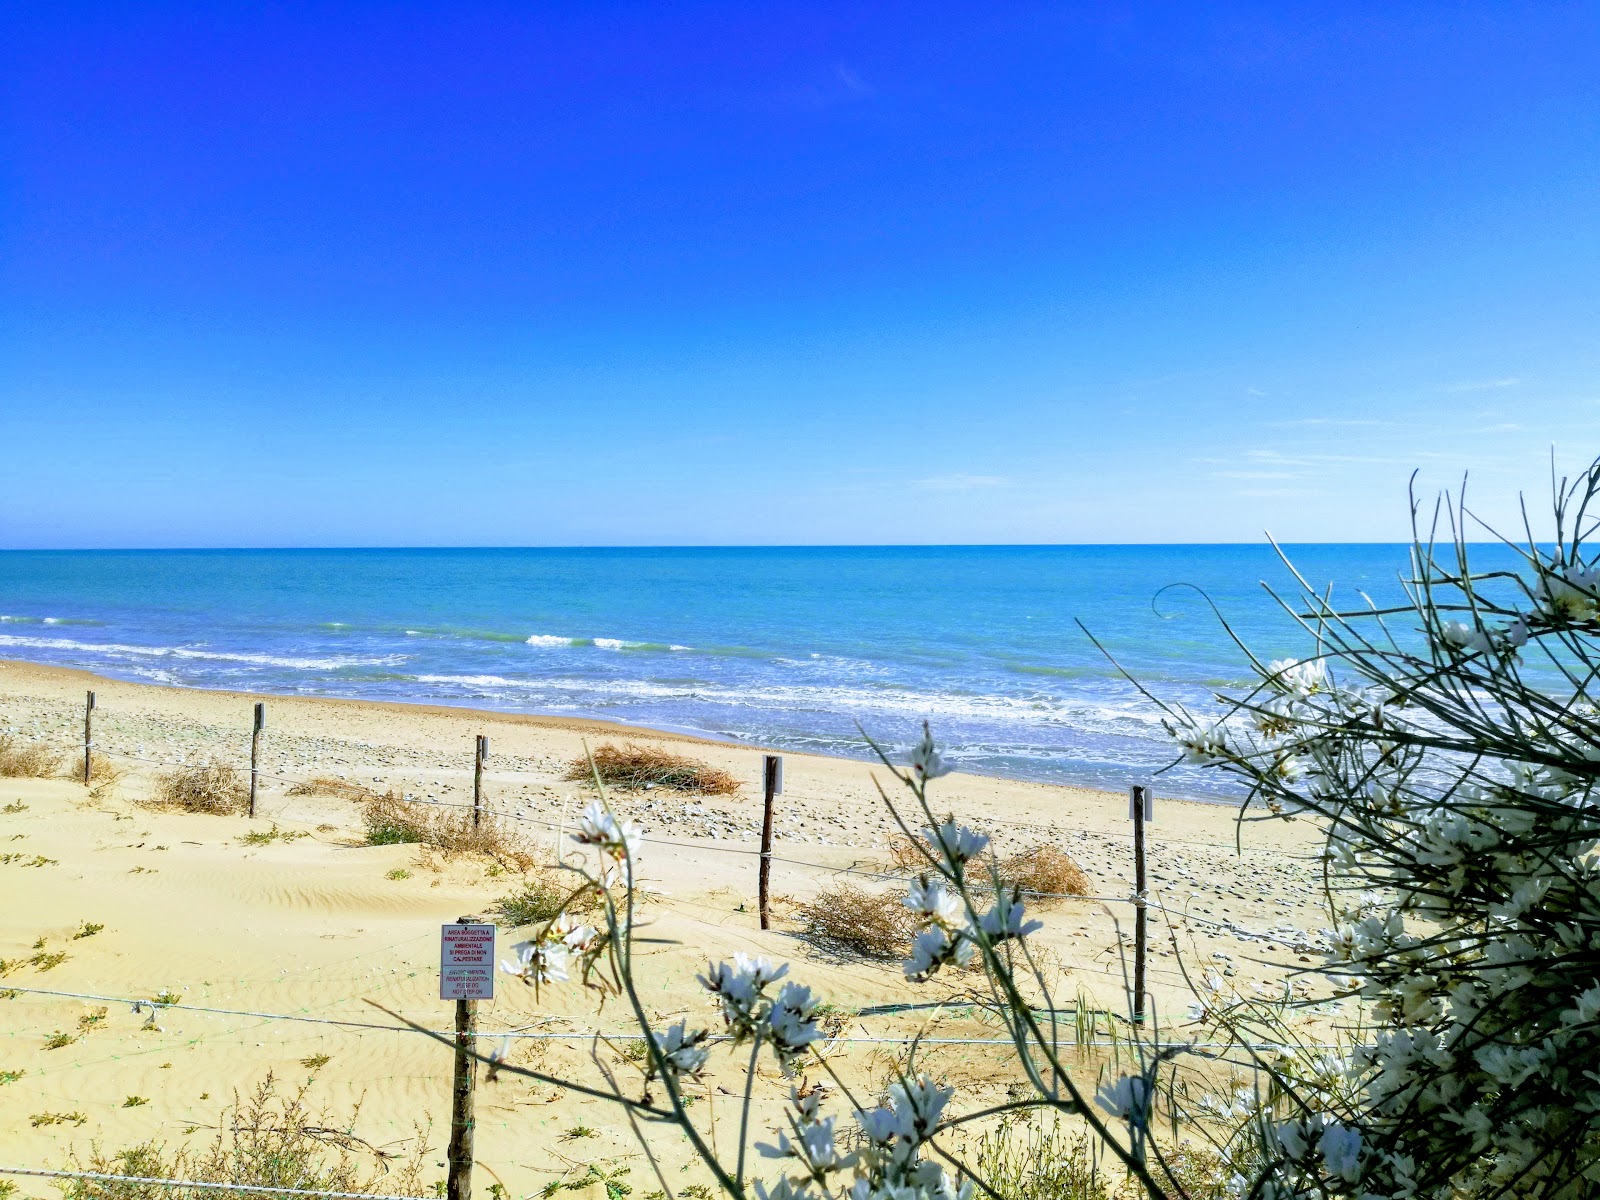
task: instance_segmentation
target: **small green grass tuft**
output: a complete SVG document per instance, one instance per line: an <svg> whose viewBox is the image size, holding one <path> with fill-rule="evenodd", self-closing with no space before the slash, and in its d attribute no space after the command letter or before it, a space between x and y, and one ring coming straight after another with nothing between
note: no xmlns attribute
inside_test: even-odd
<svg viewBox="0 0 1600 1200"><path fill-rule="evenodd" d="M72 936L73 940L78 940L93 936L102 931L106 926L102 923L83 922L78 929Z"/></svg>
<svg viewBox="0 0 1600 1200"><path fill-rule="evenodd" d="M129 1095L124 1101L121 1107L126 1108L132 1108L146 1105L150 1102L148 1098L135 1095Z"/></svg>
<svg viewBox="0 0 1600 1200"><path fill-rule="evenodd" d="M63 1048L72 1044L78 1040L78 1036L55 1030L45 1038L45 1049L52 1050Z"/></svg>
<svg viewBox="0 0 1600 1200"><path fill-rule="evenodd" d="M385 878L396 881L407 879L411 877L412 873L408 870L404 868L394 868L386 873Z"/></svg>
<svg viewBox="0 0 1600 1200"><path fill-rule="evenodd" d="M331 1056L325 1053L314 1054L300 1060L302 1066L310 1070L319 1070L331 1060Z"/></svg>
<svg viewBox="0 0 1600 1200"><path fill-rule="evenodd" d="M79 1128L89 1120L85 1114L76 1111L70 1113L48 1112L42 1112L34 1114L30 1117L30 1124L35 1128L46 1127L71 1123Z"/></svg>
<svg viewBox="0 0 1600 1200"><path fill-rule="evenodd" d="M238 840L244 845L253 846L269 845L275 841L281 841L287 843L309 835L302 831L282 830L274 823L269 831L250 831L240 836Z"/></svg>

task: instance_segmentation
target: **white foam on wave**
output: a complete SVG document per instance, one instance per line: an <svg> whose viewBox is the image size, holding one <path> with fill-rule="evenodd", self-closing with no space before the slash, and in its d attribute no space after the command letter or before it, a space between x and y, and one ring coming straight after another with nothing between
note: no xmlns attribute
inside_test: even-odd
<svg viewBox="0 0 1600 1200"><path fill-rule="evenodd" d="M1149 711L1136 697L1112 698L942 694L928 691L874 689L826 685L729 687L710 685L670 685L647 680L519 679L493 675L423 675L417 681L439 685L503 690L519 694L522 702L572 704L581 695L591 704L597 700L717 704L770 712L841 711L1066 727L1081 731L1164 738L1159 714Z"/></svg>
<svg viewBox="0 0 1600 1200"><path fill-rule="evenodd" d="M324 658L306 658L218 651L192 647L147 646L113 643L87 643L65 638L42 638L0 634L0 644L45 649L68 650L106 655L111 657L174 658L206 661L231 662L306 670L334 670L346 667L397 665L405 660L403 655L368 657L344 656Z"/></svg>
<svg viewBox="0 0 1600 1200"><path fill-rule="evenodd" d="M554 647L559 646L569 646L573 645L573 639L556 635L532 634L526 640L526 644L532 646Z"/></svg>
<svg viewBox="0 0 1600 1200"><path fill-rule="evenodd" d="M592 639L593 645L599 648L611 650L622 650L630 644L618 639L597 637Z"/></svg>

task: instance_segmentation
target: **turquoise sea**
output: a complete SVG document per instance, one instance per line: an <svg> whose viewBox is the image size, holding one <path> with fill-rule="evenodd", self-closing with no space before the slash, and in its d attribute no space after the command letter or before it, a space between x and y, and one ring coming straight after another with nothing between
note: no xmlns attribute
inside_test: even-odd
<svg viewBox="0 0 1600 1200"><path fill-rule="evenodd" d="M1172 699L1203 706L1213 689L1241 681L1240 657L1199 592L1203 591L1265 657L1304 653L1306 642L1259 581L1289 590L1292 582L1269 546L871 547L867 548L301 550L0 553L0 656L79 667L130 680L284 694L347 696L601 718L821 753L865 757L857 726L902 747L927 717L963 770L1119 788L1149 776L1173 758L1154 711L1078 628L1080 619L1148 688ZM1286 548L1311 583L1393 599L1408 548L1394 545L1307 545ZM1168 795L1210 796L1225 789L1205 772L1181 765L1156 783Z"/></svg>

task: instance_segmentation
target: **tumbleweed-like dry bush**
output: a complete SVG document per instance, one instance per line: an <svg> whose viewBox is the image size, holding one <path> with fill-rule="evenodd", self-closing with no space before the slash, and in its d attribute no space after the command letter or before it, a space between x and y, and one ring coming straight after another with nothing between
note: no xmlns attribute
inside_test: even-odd
<svg viewBox="0 0 1600 1200"><path fill-rule="evenodd" d="M40 743L25 740L10 733L0 733L0 777L42 778L54 775L61 765L61 757Z"/></svg>
<svg viewBox="0 0 1600 1200"><path fill-rule="evenodd" d="M996 870L1003 884L1020 888L1026 894L1036 894L1042 902L1064 896L1086 896L1093 892L1092 881L1073 858L1055 846L1045 844L1032 847L1001 860Z"/></svg>
<svg viewBox="0 0 1600 1200"><path fill-rule="evenodd" d="M334 776L323 775L304 781L296 783L287 789L287 795L297 797L324 796L353 801L363 800L373 794L369 789L362 786Z"/></svg>
<svg viewBox="0 0 1600 1200"><path fill-rule="evenodd" d="M156 807L175 808L188 812L224 815L243 812L247 808L249 792L238 771L232 765L216 760L208 760L187 765L158 775L148 804Z"/></svg>
<svg viewBox="0 0 1600 1200"><path fill-rule="evenodd" d="M588 757L581 756L571 761L565 779L579 781L592 780L596 771L605 784L625 788L639 788L652 785L679 791L709 794L732 794L742 787L741 781L730 773L699 760L669 752L657 747L632 743L621 745L606 743L593 750L594 768L592 772Z"/></svg>
<svg viewBox="0 0 1600 1200"><path fill-rule="evenodd" d="M1087 874L1072 857L1053 845L1042 843L996 861L988 852L972 861L968 876L975 891L989 890L993 871L1004 885L1020 888L1026 894L1035 895L1042 904L1064 896L1085 896L1093 893L1093 885ZM917 844L903 834L898 834L890 840L887 851L888 869L895 873L918 874L929 870L928 860Z"/></svg>
<svg viewBox="0 0 1600 1200"><path fill-rule="evenodd" d="M915 925L912 915L905 907L901 893L869 891L848 883L839 883L824 888L809 902L797 905L793 913L802 937L824 950L881 959L894 959L906 954Z"/></svg>

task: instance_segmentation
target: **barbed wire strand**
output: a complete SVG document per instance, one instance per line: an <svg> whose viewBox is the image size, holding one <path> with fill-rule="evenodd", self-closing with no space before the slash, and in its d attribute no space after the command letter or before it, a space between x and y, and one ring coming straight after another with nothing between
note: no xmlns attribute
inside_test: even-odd
<svg viewBox="0 0 1600 1200"><path fill-rule="evenodd" d="M81 1171L54 1170L11 1166L0 1164L0 1174L59 1179L79 1179L242 1193L326 1197L332 1200L418 1200L417 1196L400 1196L377 1193L366 1193L311 1189L288 1188L273 1186L193 1181Z"/></svg>

